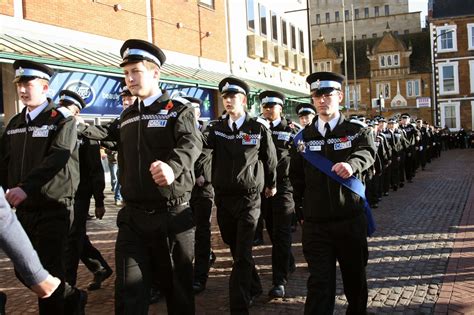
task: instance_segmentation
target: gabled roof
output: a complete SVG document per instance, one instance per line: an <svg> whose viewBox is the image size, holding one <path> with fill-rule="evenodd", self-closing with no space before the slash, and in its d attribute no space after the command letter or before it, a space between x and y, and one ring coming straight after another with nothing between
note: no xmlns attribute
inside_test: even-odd
<svg viewBox="0 0 474 315"><path fill-rule="evenodd" d="M465 16L470 16L474 15L474 0L433 0L433 6L432 17L433 19L442 18L454 17Z"/></svg>
<svg viewBox="0 0 474 315"><path fill-rule="evenodd" d="M429 34L428 32L421 32L417 33L397 35L406 47L412 46L412 52L410 58L410 67L411 73L431 73L431 54ZM372 38L368 39L355 40L356 71L358 78L370 78L370 62L367 57L367 51L372 51L373 46L374 48L383 39L379 38ZM349 78L353 77L353 54L352 41L347 43L348 67L348 76ZM328 45L332 47L343 57L343 45L342 41L337 43L329 43ZM341 63L341 68L344 75L344 59Z"/></svg>

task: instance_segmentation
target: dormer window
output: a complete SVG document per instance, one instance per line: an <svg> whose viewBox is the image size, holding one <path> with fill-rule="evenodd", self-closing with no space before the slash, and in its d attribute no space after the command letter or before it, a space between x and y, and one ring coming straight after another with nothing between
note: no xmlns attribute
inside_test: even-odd
<svg viewBox="0 0 474 315"><path fill-rule="evenodd" d="M394 53L392 54L388 54L380 55L379 58L379 64L380 68L390 68L399 67L399 63L400 58L398 53Z"/></svg>

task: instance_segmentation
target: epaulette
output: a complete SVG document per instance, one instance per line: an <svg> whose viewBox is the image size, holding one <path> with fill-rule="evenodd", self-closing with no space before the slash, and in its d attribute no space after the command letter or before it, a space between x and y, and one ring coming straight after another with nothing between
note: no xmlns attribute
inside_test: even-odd
<svg viewBox="0 0 474 315"><path fill-rule="evenodd" d="M256 118L256 121L263 125L268 129L270 128L270 126L267 120L264 119L260 117Z"/></svg>
<svg viewBox="0 0 474 315"><path fill-rule="evenodd" d="M175 101L180 103L186 106L192 107L191 106L191 102L188 100L180 96L175 96L170 99L173 101Z"/></svg>
<svg viewBox="0 0 474 315"><path fill-rule="evenodd" d="M368 125L356 119L350 119L349 122L352 123L357 124L363 127L363 128L367 128L368 126Z"/></svg>
<svg viewBox="0 0 474 315"><path fill-rule="evenodd" d="M59 107L52 109L55 110L59 112L63 115L64 118L68 118L68 117L72 116L72 112L70 110L63 106Z"/></svg>

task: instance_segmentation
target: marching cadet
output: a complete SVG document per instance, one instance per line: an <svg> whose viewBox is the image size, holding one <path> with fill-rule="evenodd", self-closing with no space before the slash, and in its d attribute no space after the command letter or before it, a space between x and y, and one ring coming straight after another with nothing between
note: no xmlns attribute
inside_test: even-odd
<svg viewBox="0 0 474 315"><path fill-rule="evenodd" d="M374 180L374 184L376 192L376 197L377 203L373 205L375 209L378 205L377 204L378 201L381 201L383 193L383 187L384 175L387 169L391 163L391 150L388 144L387 139L383 133L379 129L380 124L378 120L374 120L375 143L377 150L377 157L381 160L382 168L380 172L375 174Z"/></svg>
<svg viewBox="0 0 474 315"><path fill-rule="evenodd" d="M341 89L344 76L330 72L317 72L308 76L307 81L310 85L312 98L319 115L297 135L299 156L294 157L291 177L294 190L304 192L304 220L302 239L304 255L307 261L310 275L307 283L308 291L305 307L305 314L332 314L334 310L336 281L336 261L338 261L344 282L344 289L348 302L347 314L366 314L368 292L365 268L368 260L367 228L368 224L364 211L364 201L360 196L341 184L344 179L354 176L360 181L364 173L374 164L375 148L372 132L359 121L346 119L338 109L344 97ZM319 157L317 162L306 160L306 152L317 152L311 157ZM327 167L322 167L320 159L334 165Z"/></svg>
<svg viewBox="0 0 474 315"><path fill-rule="evenodd" d="M38 300L40 314L75 314L84 310L87 293L69 287L72 291L67 300L65 298L65 278L64 261L65 241L69 228L71 211L74 195L78 185L79 169L76 145L77 140L76 123L70 112L64 108L57 108L53 101L46 96L49 88L49 82L54 73L49 67L32 61L24 60L16 60L13 65L18 96L25 108L11 119L0 142L0 185L8 189L5 196L11 206L16 207L18 218L30 239L44 267L53 275L61 279L61 286L48 298Z"/></svg>
<svg viewBox="0 0 474 315"><path fill-rule="evenodd" d="M380 117L379 122L378 135L382 136L386 140L383 142L385 146L388 156L389 161L387 166L385 167L382 181L383 181L382 185L383 195L388 197L391 183L392 165L393 154L392 138L390 133L387 127L387 121L385 117Z"/></svg>
<svg viewBox="0 0 474 315"><path fill-rule="evenodd" d="M196 227L195 236L195 249L194 272L193 289L196 294L201 292L205 289L210 267L215 261L216 257L211 248L211 217L214 195L214 191L211 183L212 169L212 150L203 148L202 152L198 159L194 165L195 184L191 193L190 205L193 212ZM202 101L197 98L185 96L184 98L188 100L194 109L197 129L202 133L207 127L208 124L199 119L201 114L200 109Z"/></svg>
<svg viewBox="0 0 474 315"><path fill-rule="evenodd" d="M96 141L81 137L78 140L79 146L80 182L74 198L74 218L68 235L66 257L66 280L69 285L76 286L77 272L79 261L80 259L84 264L94 275L93 281L88 286L88 290L95 290L100 288L103 281L112 275L112 270L101 254L91 243L86 233L86 224L90 203L91 197L94 197L95 205L95 216L101 220L105 213L104 200L104 192L105 185L104 172L100 157L100 144ZM73 91L67 90L62 90L59 94L60 96L59 105L69 109L74 117L78 116L82 110L87 106L82 97Z"/></svg>
<svg viewBox="0 0 474 315"><path fill-rule="evenodd" d="M241 80L231 77L226 77L218 85L227 114L217 122L209 126L204 138L206 147L212 149L213 159L212 184L215 190L215 202L217 209L217 219L223 241L229 246L234 260L229 282L230 308L232 314L246 314L256 298L262 293L262 287L257 273L252 255L252 247L255 231L260 213L260 194L263 190L266 198L274 196L276 192L276 167L277 163L275 147L272 141L267 122L261 118L252 118L246 111L247 97L249 93L249 86Z"/></svg>
<svg viewBox="0 0 474 315"><path fill-rule="evenodd" d="M160 283L160 292L166 296L168 314L194 314L195 310L193 286L194 230L193 216L189 203L191 191L194 184L193 168L202 148L202 142L195 124L194 111L187 100L180 98L170 98L167 92L159 88L160 72L166 58L160 48L146 41L135 39L126 40L120 50L123 61L120 65L124 72L126 82L131 94L138 97L134 104L122 112L118 124L82 128L83 134L93 139L118 141L119 180L125 205L119 212L117 217L118 233L116 244L116 268L115 309L116 314L148 314L151 284Z"/></svg>
<svg viewBox="0 0 474 315"><path fill-rule="evenodd" d="M403 130L406 136L407 146L405 158L405 172L406 178L408 183L411 183L413 179L415 171L415 163L414 158L416 150L415 151L416 142L416 138L417 134L416 129L410 122L410 116L407 112L401 115L401 120L399 128Z"/></svg>
<svg viewBox="0 0 474 315"><path fill-rule="evenodd" d="M423 120L419 117L416 121L416 123L417 127L420 132L420 138L418 148L419 161L421 166L422 171L424 171L426 166L427 160L427 150L429 147L429 137L426 129L426 125L423 124Z"/></svg>
<svg viewBox="0 0 474 315"><path fill-rule="evenodd" d="M387 137L390 145L392 149L392 159L391 168L390 181L389 186L395 191L397 192L400 181L399 171L400 165L400 153L403 149L401 144L400 137L396 135L395 131L395 127L396 121L392 118L388 120L387 127L385 134Z"/></svg>
<svg viewBox="0 0 474 315"><path fill-rule="evenodd" d="M313 104L305 103L301 103L296 106L296 112L298 116L300 125L304 127L312 122L312 121L316 115L316 109Z"/></svg>
<svg viewBox="0 0 474 315"><path fill-rule="evenodd" d="M292 142L297 130L292 122L282 116L285 97L282 93L274 91L265 91L259 94L263 117L269 122L273 143L275 144L277 155L277 192L275 196L261 199L261 207L262 215L265 221L266 228L272 243L272 280L273 286L268 294L272 297L281 298L285 296L285 289L288 279L288 274L296 269L294 259L291 250L291 227L295 206L292 193L293 189L289 178L290 162L290 149L292 147Z"/></svg>
<svg viewBox="0 0 474 315"><path fill-rule="evenodd" d="M364 123L366 122L368 127L372 133L375 143L377 149L375 157L375 161L373 165L367 170L365 178L366 190L366 196L368 201L371 208L378 208L378 185L380 181L380 176L383 171L383 161L385 153L382 146L380 146L380 141L378 141L376 131L376 125L374 121L361 121L359 117L359 121Z"/></svg>

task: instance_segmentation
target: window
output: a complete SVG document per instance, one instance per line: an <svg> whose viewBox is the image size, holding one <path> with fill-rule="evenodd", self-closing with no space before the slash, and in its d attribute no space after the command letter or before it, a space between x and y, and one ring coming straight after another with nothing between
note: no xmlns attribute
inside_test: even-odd
<svg viewBox="0 0 474 315"><path fill-rule="evenodd" d="M450 26L437 27L437 37L438 35L437 46L438 52L450 52L457 51L456 28L455 24Z"/></svg>
<svg viewBox="0 0 474 315"><path fill-rule="evenodd" d="M296 29L294 25L290 24L291 38L291 48L294 50L296 50Z"/></svg>
<svg viewBox="0 0 474 315"><path fill-rule="evenodd" d="M409 30L404 30L404 34L409 34Z"/></svg>
<svg viewBox="0 0 474 315"><path fill-rule="evenodd" d="M384 11L385 15L386 16L390 15L389 5L385 5L384 7Z"/></svg>
<svg viewBox="0 0 474 315"><path fill-rule="evenodd" d="M349 85L349 101L352 103L354 103L356 96L357 102L359 104L361 103L360 94L361 96L360 90L361 92L361 88L360 84L357 84L355 90L354 89L354 85Z"/></svg>
<svg viewBox="0 0 474 315"><path fill-rule="evenodd" d="M260 25L260 34L266 36L267 34L267 15L266 8L264 5L260 4L259 7Z"/></svg>
<svg viewBox="0 0 474 315"><path fill-rule="evenodd" d="M441 120L442 128L448 127L450 129L454 131L455 130L459 130L461 126L460 125L460 103L458 102L452 102L450 103L442 103L440 104L441 110Z"/></svg>
<svg viewBox="0 0 474 315"><path fill-rule="evenodd" d="M336 11L335 14L335 22L339 22L340 20L340 18L339 11Z"/></svg>
<svg viewBox="0 0 474 315"><path fill-rule="evenodd" d="M327 71L331 72L332 70L332 62L330 61L320 61L315 63L315 71Z"/></svg>
<svg viewBox="0 0 474 315"><path fill-rule="evenodd" d="M391 68L398 67L399 65L399 54L385 54L379 56L379 64L380 68Z"/></svg>
<svg viewBox="0 0 474 315"><path fill-rule="evenodd" d="M349 14L349 10L345 10L345 14L344 12L345 16L345 21L348 21L350 19Z"/></svg>
<svg viewBox="0 0 474 315"><path fill-rule="evenodd" d="M469 63L469 68L470 72L469 73L470 89L470 93L474 93L474 60L470 60Z"/></svg>
<svg viewBox="0 0 474 315"><path fill-rule="evenodd" d="M474 24L470 23L468 25L467 23L468 37L468 49L470 50L474 50Z"/></svg>
<svg viewBox="0 0 474 315"><path fill-rule="evenodd" d="M288 44L287 27L287 23L283 18L281 21L282 39L282 44L283 46L287 46Z"/></svg>
<svg viewBox="0 0 474 315"><path fill-rule="evenodd" d="M384 99L389 99L391 94L390 87L390 83L388 82L384 82L380 83L377 83L377 94L375 95L378 95L382 94Z"/></svg>
<svg viewBox="0 0 474 315"><path fill-rule="evenodd" d="M399 33L397 29L396 31L392 32L394 33L394 35L398 36Z"/></svg>
<svg viewBox="0 0 474 315"><path fill-rule="evenodd" d="M377 38L377 33L373 33L372 36L372 38Z"/></svg>
<svg viewBox="0 0 474 315"><path fill-rule="evenodd" d="M444 95L457 94L459 93L458 67L458 62L447 62L438 64L439 74L440 95Z"/></svg>
<svg viewBox="0 0 474 315"><path fill-rule="evenodd" d="M359 9L354 9L354 18L355 20L359 19Z"/></svg>
<svg viewBox="0 0 474 315"><path fill-rule="evenodd" d="M380 7L376 6L374 8L374 13L375 17L379 17L379 8Z"/></svg>
<svg viewBox="0 0 474 315"><path fill-rule="evenodd" d="M300 52L304 54L304 34L302 30L299 30L299 48Z"/></svg>
<svg viewBox="0 0 474 315"><path fill-rule="evenodd" d="M362 34L362 39L366 39L367 37L367 35L366 34Z"/></svg>
<svg viewBox="0 0 474 315"><path fill-rule="evenodd" d="M247 25L249 30L255 31L255 16L254 5L254 1L252 0L247 0Z"/></svg>
<svg viewBox="0 0 474 315"><path fill-rule="evenodd" d="M278 42L278 38L277 23L277 17L275 13L274 12L270 12L271 18L271 36L273 41Z"/></svg>
<svg viewBox="0 0 474 315"><path fill-rule="evenodd" d="M199 0L199 4L203 5L210 8L214 9L214 0Z"/></svg>
<svg viewBox="0 0 474 315"><path fill-rule="evenodd" d="M364 8L364 18L369 18L369 8Z"/></svg>
<svg viewBox="0 0 474 315"><path fill-rule="evenodd" d="M316 23L317 25L321 24L320 14L316 14Z"/></svg>
<svg viewBox="0 0 474 315"><path fill-rule="evenodd" d="M407 97L414 97L421 96L420 84L421 86L420 80L407 80L406 85L406 93Z"/></svg>
<svg viewBox="0 0 474 315"><path fill-rule="evenodd" d="M331 41L333 43L334 43L338 40L336 38L332 38Z"/></svg>
<svg viewBox="0 0 474 315"><path fill-rule="evenodd" d="M330 23L330 13L326 13L325 15L326 21L325 19L326 23Z"/></svg>

